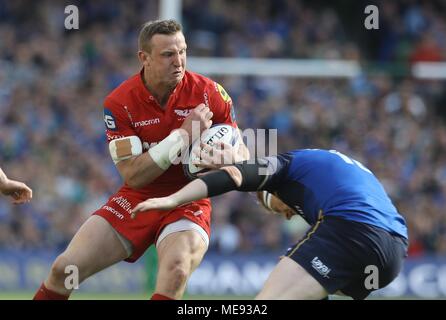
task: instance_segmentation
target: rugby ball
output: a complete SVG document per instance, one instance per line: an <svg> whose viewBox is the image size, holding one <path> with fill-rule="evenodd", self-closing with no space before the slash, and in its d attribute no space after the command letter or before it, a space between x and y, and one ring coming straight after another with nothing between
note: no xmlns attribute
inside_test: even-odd
<svg viewBox="0 0 446 320"><path fill-rule="evenodd" d="M197 177L196 173L201 173L210 170L206 168L201 168L194 165L197 159L197 155L192 151L196 150L200 150L200 141L212 147L218 142L221 141L227 144L232 146L237 149L239 143L238 134L238 130L230 125L222 124L217 124L212 126L201 134L201 139L194 140L185 155L185 157L183 160L183 170L185 175L191 180Z"/></svg>

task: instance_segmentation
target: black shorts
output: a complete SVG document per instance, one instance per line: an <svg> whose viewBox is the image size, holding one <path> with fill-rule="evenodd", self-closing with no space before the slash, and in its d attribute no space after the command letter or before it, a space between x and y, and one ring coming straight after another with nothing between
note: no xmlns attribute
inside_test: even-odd
<svg viewBox="0 0 446 320"><path fill-rule="evenodd" d="M306 234L300 241L288 250L286 255L295 261L314 277L330 294L339 291L355 299L365 299L372 291L387 286L400 272L404 259L407 255L408 241L404 238L391 234L385 230L368 224L351 221L331 216L325 216L315 225Z"/></svg>

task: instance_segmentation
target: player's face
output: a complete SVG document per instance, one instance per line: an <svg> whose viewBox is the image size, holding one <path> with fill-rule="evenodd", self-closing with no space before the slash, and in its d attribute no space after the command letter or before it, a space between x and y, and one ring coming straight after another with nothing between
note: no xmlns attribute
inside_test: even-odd
<svg viewBox="0 0 446 320"><path fill-rule="evenodd" d="M152 81L170 86L174 86L181 81L185 73L186 61L186 49L187 47L184 36L182 32L177 32L176 34L170 35L157 34L152 37L151 42L151 53L149 54L144 62L145 67L147 67L149 76Z"/></svg>

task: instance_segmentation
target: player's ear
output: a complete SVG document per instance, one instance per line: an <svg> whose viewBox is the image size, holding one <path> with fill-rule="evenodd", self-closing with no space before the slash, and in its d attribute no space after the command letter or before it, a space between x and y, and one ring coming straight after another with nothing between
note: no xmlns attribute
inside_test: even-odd
<svg viewBox="0 0 446 320"><path fill-rule="evenodd" d="M148 65L149 57L150 57L149 53L143 50L139 50L138 53L138 58L142 65L143 64L144 66Z"/></svg>
<svg viewBox="0 0 446 320"><path fill-rule="evenodd" d="M138 59L140 62L140 63L144 64L145 56L144 52L141 50L140 49L137 53Z"/></svg>

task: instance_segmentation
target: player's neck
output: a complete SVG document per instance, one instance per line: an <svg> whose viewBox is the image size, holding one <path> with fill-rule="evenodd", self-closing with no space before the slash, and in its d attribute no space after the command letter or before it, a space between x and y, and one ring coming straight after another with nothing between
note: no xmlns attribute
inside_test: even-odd
<svg viewBox="0 0 446 320"><path fill-rule="evenodd" d="M146 87L156 100L161 107L164 108L172 92L174 91L175 87L171 87L164 85L166 84L158 83L148 83L148 82L144 76L143 80Z"/></svg>

